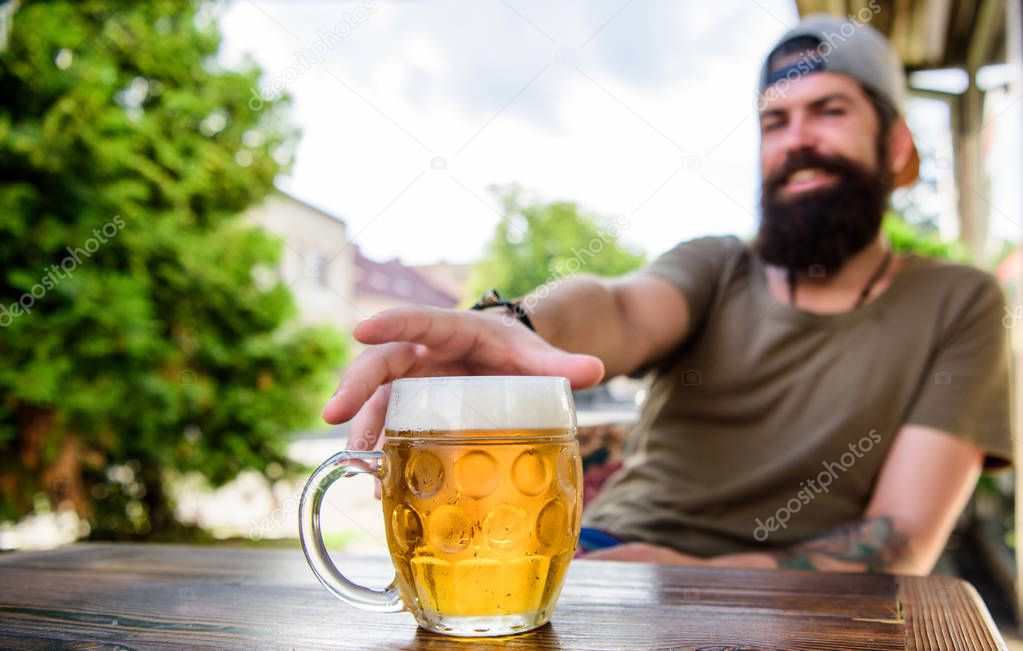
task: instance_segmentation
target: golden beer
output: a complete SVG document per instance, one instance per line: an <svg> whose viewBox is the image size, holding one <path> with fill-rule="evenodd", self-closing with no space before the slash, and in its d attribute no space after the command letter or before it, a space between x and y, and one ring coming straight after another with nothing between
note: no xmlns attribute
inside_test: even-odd
<svg viewBox="0 0 1023 651"><path fill-rule="evenodd" d="M314 574L330 592L350 605L379 612L410 611L423 628L446 634L464 636L500 636L534 629L550 620L579 537L582 500L582 475L573 399L567 379L558 377L491 376L400 379L393 382L384 426L386 438L382 451L340 451L319 466L308 481L299 505L299 529L304 552ZM326 490L338 479L366 473L381 479L387 542L395 570L395 579L384 591L352 583L334 564L323 541L318 518Z"/></svg>
<svg viewBox="0 0 1023 651"><path fill-rule="evenodd" d="M447 618L479 618L482 629L487 618L498 617L516 622L510 628L532 628L548 620L576 546L580 523L581 467L574 432L562 430L509 430L503 431L413 432L388 431L384 454L383 507L387 525L387 538L404 602L417 604L426 623L442 628Z"/></svg>

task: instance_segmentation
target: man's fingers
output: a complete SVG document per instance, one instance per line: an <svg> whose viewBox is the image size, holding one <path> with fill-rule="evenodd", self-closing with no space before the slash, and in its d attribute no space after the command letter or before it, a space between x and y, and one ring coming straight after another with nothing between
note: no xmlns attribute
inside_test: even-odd
<svg viewBox="0 0 1023 651"><path fill-rule="evenodd" d="M386 310L358 324L353 332L355 338L363 344L377 344L400 341L416 343L432 347L453 345L457 348L464 348L467 353L475 337L469 336L471 328L465 326L478 316L471 313L418 307L407 307Z"/></svg>
<svg viewBox="0 0 1023 651"><path fill-rule="evenodd" d="M377 388L370 399L365 403L352 420L350 425L347 448L353 450L359 450L364 451L379 448L379 445L387 407L390 396L390 384L388 383Z"/></svg>
<svg viewBox="0 0 1023 651"><path fill-rule="evenodd" d="M564 376L568 378L575 389L590 387L600 382L604 375L603 363L594 356L566 353L543 343L539 338L515 336L511 339L504 339L494 328L504 331L502 323L488 320L478 314L418 307L407 307L384 311L361 323L354 330L355 338L364 344L382 344L388 342L409 342L426 346L441 360L463 359L476 356L477 362L489 358L486 350L502 341L516 341L514 367L485 369L487 373L511 373ZM520 325L512 321L506 334L513 335ZM486 346L473 349L480 341L490 343Z"/></svg>
<svg viewBox="0 0 1023 651"><path fill-rule="evenodd" d="M532 351L528 352L523 360L523 371L528 374L567 377L573 389L584 389L598 384L603 378L605 371L604 364L599 358L589 355L568 353L552 348L548 350Z"/></svg>
<svg viewBox="0 0 1023 651"><path fill-rule="evenodd" d="M334 424L345 422L354 416L381 385L398 378L408 376L418 360L416 345L401 342L378 345L362 353L352 364L344 374L337 391L324 408L322 415L327 422Z"/></svg>
<svg viewBox="0 0 1023 651"><path fill-rule="evenodd" d="M456 365L475 374L541 375L567 377L575 390L596 385L604 376L604 364L594 356L568 353L552 347L517 324L507 326L478 314L428 308L411 307L386 310L359 324L353 332L357 340L371 346L345 372L338 390L323 410L323 418L330 423L342 423L354 417L380 386L399 378L423 375L439 365ZM377 427L382 418L375 409L367 411L367 421L358 420L356 434L363 438L366 427Z"/></svg>

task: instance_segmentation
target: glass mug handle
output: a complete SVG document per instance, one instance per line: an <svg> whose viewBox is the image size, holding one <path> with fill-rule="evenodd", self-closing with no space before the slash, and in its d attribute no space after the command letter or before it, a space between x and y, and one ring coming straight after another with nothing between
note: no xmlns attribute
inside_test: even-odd
<svg viewBox="0 0 1023 651"><path fill-rule="evenodd" d="M329 458L314 471L303 490L299 508L299 527L301 544L309 565L318 579L334 596L355 607L378 612L400 612L404 607L394 581L384 590L371 589L351 582L339 571L330 558L324 543L320 527L320 509L327 489L338 479L363 474L368 474L379 478L382 453L378 451L361 452L357 451L342 451Z"/></svg>

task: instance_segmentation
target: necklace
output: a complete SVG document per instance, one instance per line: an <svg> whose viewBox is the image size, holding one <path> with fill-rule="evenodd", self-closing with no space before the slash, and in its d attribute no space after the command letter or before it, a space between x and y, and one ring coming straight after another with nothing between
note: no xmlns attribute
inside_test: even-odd
<svg viewBox="0 0 1023 651"><path fill-rule="evenodd" d="M892 256L890 251L886 251L885 256L868 280L852 309L856 309L862 306L873 289L876 284L887 270L891 262ZM789 291L789 304L795 306L796 278L795 272L790 268L787 273L787 280Z"/></svg>

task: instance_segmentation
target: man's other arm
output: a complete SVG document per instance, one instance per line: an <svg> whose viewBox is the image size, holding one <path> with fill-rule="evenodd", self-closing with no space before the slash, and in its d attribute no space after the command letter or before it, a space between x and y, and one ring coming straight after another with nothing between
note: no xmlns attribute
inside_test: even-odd
<svg viewBox="0 0 1023 651"><path fill-rule="evenodd" d="M881 471L873 496L861 520L785 550L724 555L708 559L700 559L659 547L638 543L623 545L592 554L588 558L741 568L780 568L851 572L879 572L926 575L932 570L961 512L972 493L982 468L983 452L967 441L936 429L917 425L906 425L900 430Z"/></svg>

